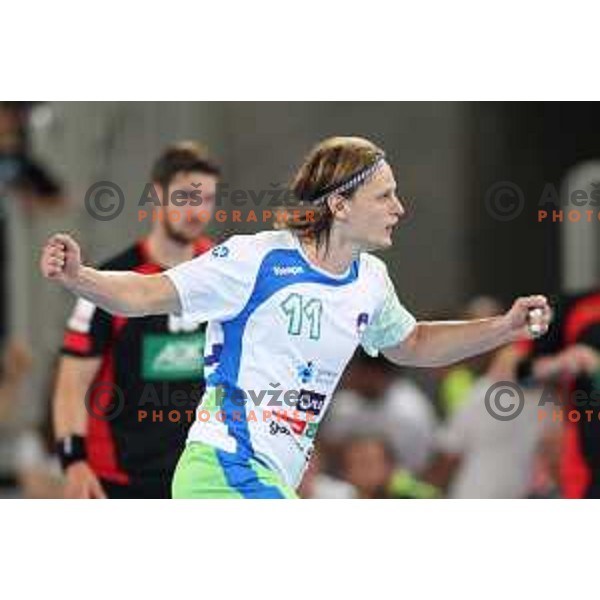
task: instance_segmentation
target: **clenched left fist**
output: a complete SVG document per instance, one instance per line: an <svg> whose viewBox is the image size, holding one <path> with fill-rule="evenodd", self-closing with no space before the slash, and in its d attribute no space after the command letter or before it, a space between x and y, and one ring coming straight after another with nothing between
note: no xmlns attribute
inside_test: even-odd
<svg viewBox="0 0 600 600"><path fill-rule="evenodd" d="M525 338L533 339L541 336L547 333L552 317L551 309L545 296L539 295L518 298L504 317L506 319L509 330L514 333L514 339Z"/></svg>

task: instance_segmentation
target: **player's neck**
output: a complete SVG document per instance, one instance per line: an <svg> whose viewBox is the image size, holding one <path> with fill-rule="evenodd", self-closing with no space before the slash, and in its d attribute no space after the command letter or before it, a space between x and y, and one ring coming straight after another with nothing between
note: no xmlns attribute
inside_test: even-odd
<svg viewBox="0 0 600 600"><path fill-rule="evenodd" d="M191 259L194 257L194 243L184 244L170 238L165 230L161 228L154 228L148 237L148 251L153 262L166 267L171 267Z"/></svg>
<svg viewBox="0 0 600 600"><path fill-rule="evenodd" d="M302 240L301 242L305 253L312 263L321 269L329 272L334 275L341 275L347 272L356 256L357 252L356 248L349 242L344 242L332 235L328 244L322 243L318 247L315 240Z"/></svg>

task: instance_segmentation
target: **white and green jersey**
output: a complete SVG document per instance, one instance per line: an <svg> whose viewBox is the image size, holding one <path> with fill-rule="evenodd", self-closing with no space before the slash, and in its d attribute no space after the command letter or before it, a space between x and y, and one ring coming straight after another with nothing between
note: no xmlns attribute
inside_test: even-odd
<svg viewBox="0 0 600 600"><path fill-rule="evenodd" d="M353 263L346 274L335 276L318 268L309 262L296 236L288 231L270 231L252 235L237 235L203 255L166 272L179 294L183 318L208 320L205 355L205 375L207 387L195 421L190 430L188 441L199 441L236 455L243 460L251 458L276 472L288 486L297 487L311 453L315 435L341 375L359 344L371 355L405 340L415 326L416 320L399 302L383 261L364 252Z"/></svg>

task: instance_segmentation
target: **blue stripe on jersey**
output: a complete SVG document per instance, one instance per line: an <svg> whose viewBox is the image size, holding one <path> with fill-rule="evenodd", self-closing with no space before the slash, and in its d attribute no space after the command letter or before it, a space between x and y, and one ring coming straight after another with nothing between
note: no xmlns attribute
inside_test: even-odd
<svg viewBox="0 0 600 600"><path fill-rule="evenodd" d="M237 445L237 454L240 459L246 460L253 455L249 429L246 419L233 420L233 412L236 408L232 401L232 394L239 393L238 380L243 336L248 320L257 308L279 291L291 285L309 283L338 287L354 282L358 276L358 260L354 261L349 274L343 278L330 277L313 269L297 250L276 249L266 254L258 271L253 291L246 305L234 319L222 323L224 338L219 365L216 370L207 380L207 386L224 386L225 392L223 407L229 435L235 438ZM293 267L301 267L300 271L294 271ZM283 274L281 269L291 269Z"/></svg>
<svg viewBox="0 0 600 600"><path fill-rule="evenodd" d="M220 355L222 350L222 344L213 344L212 349L212 354L205 356L204 361L204 366L211 366L219 362Z"/></svg>
<svg viewBox="0 0 600 600"><path fill-rule="evenodd" d="M240 462L233 460L231 454L217 448L216 453L220 464L223 469L226 478L229 485L241 493L244 498L251 499L283 499L285 497L277 487L268 485L260 481L257 473L253 470L248 461Z"/></svg>

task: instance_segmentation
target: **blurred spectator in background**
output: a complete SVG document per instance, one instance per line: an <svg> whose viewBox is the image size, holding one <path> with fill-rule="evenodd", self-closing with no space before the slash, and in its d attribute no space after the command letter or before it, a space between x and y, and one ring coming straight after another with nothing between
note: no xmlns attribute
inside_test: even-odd
<svg viewBox="0 0 600 600"><path fill-rule="evenodd" d="M53 453L50 414L48 414L42 425L36 429L28 429L22 432L16 444L16 451L17 479L21 496L30 499L59 499L64 497L64 477L62 473L59 458Z"/></svg>
<svg viewBox="0 0 600 600"><path fill-rule="evenodd" d="M31 365L31 356L27 347L21 342L14 340L7 344L2 361L2 373L0 377L0 438L6 437L7 432L13 432L18 426L16 416L19 404L23 399L22 388L27 375L30 371ZM14 446L10 445L1 445L0 450L0 497L14 497L18 495L16 466Z"/></svg>
<svg viewBox="0 0 600 600"><path fill-rule="evenodd" d="M54 451L55 440L52 432L51 413L51 398L55 387L58 361L55 361L47 387L47 395L44 405L44 413L40 425L35 427L29 426L18 426L18 435L15 446L15 465L18 483L20 490L20 496L29 499L56 499L64 497L64 479L58 457Z"/></svg>
<svg viewBox="0 0 600 600"><path fill-rule="evenodd" d="M40 344L33 344L34 335L38 341L43 334L36 328L48 314L38 310L32 318L35 301L45 306L43 297L34 292L31 275L31 264L37 252L32 241L32 223L64 206L64 198L60 184L44 165L33 157L30 150L30 127L32 112L41 107L41 103L27 102L0 102L0 353L5 347L11 365L35 363L30 377L25 378L18 387L26 386L27 403L19 402L19 396L11 392L5 396L9 401L3 408L11 413L10 423L4 422L0 438L0 472L5 473L8 481L13 481L18 470L18 460L23 432L36 420L41 395L36 388L35 381L44 382L47 371L41 365ZM28 341L32 349L25 349L23 344L6 343L13 336ZM14 375L9 372L6 378L9 382Z"/></svg>
<svg viewBox="0 0 600 600"><path fill-rule="evenodd" d="M9 254L12 261L18 253L19 245L26 236L26 226L23 222L24 215L31 215L35 209L61 206L63 198L60 185L47 170L29 155L27 128L32 103L22 102L0 102L0 346L5 343L8 333L10 288L15 295L15 275L8 272L10 263Z"/></svg>
<svg viewBox="0 0 600 600"><path fill-rule="evenodd" d="M29 350L21 341L15 340L11 340L6 347L2 359L0 385L0 423L4 424L9 423L14 415L16 404L15 399L21 392L21 384L31 368L31 355Z"/></svg>
<svg viewBox="0 0 600 600"><path fill-rule="evenodd" d="M2 497L47 498L61 498L63 494L63 481L58 460L52 453L52 441L50 418L50 402L46 402L46 415L40 427L33 427L22 423L17 417L20 406L27 398L23 388L23 384L31 370L31 354L23 342L11 341L4 356L4 378L0 386L0 437L9 431L15 437L15 443L5 447L6 451L0 463L4 471L0 476L0 485L3 489ZM52 391L53 386L49 386L47 390Z"/></svg>
<svg viewBox="0 0 600 600"><path fill-rule="evenodd" d="M360 349L346 370L341 389L335 396L321 433L323 444L335 453L343 441L350 437L364 432L377 433L389 440L393 461L411 472L418 472L426 465L432 448L437 423L433 404L410 378L401 376L402 371L382 358L371 358Z"/></svg>
<svg viewBox="0 0 600 600"><path fill-rule="evenodd" d="M518 352L514 344L494 353L487 373L476 381L463 404L440 430L437 440L437 455L426 472L425 479L436 486L446 490L449 498L524 498L531 495L546 496L553 494L556 471L556 460L552 460L552 447L555 455L558 442L557 429L550 419L540 419L538 402L539 394L526 394L522 412L512 420L502 421L495 418L486 407L485 399L489 389L497 382L514 382Z"/></svg>
<svg viewBox="0 0 600 600"><path fill-rule="evenodd" d="M57 180L49 173L47 169L33 158L30 153L28 135L28 125L31 111L37 103L27 102L0 102L0 189L4 188L6 192L22 201L28 211L41 206L48 207L62 205L63 198L61 188Z"/></svg>
<svg viewBox="0 0 600 600"><path fill-rule="evenodd" d="M432 486L417 480L406 470L397 468L391 446L384 438L373 435L358 435L348 439L343 445L341 455L341 474L344 480L353 486L356 491L354 496L361 499L424 498L437 498L437 490Z"/></svg>
<svg viewBox="0 0 600 600"><path fill-rule="evenodd" d="M444 418L449 418L461 407L467 402L474 384L479 377L484 374L489 365L490 355L483 354L450 367L437 370L440 381L438 391L438 406ZM501 315L504 311L502 304L494 298L486 296L478 296L469 301L464 310L464 318L468 320L489 318Z"/></svg>

